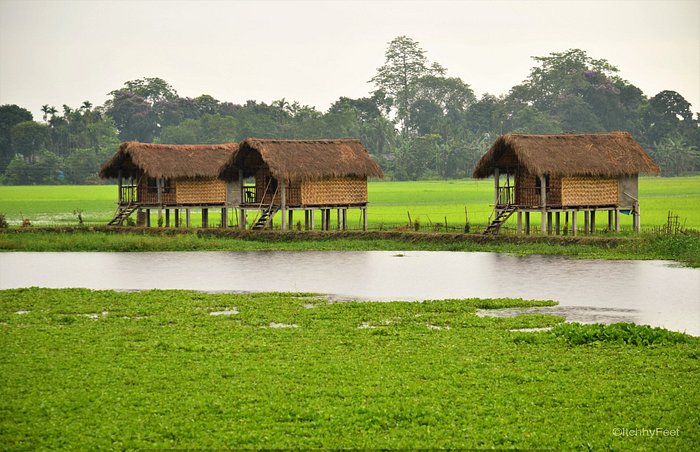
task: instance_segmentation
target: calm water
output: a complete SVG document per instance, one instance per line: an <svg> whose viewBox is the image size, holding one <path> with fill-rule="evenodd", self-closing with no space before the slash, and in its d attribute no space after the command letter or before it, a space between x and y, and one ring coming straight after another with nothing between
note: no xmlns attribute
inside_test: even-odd
<svg viewBox="0 0 700 452"><path fill-rule="evenodd" d="M561 303L557 308L539 308L534 311L560 313L572 321L599 322L631 321L700 335L700 270L678 267L666 261L628 261L574 260L561 257L537 256L519 257L495 253L433 252L327 252L169 252L147 253L0 253L0 289L36 286L57 288L72 287L125 290L146 289L190 289L210 291L296 291L324 293L340 298L378 300L411 300L480 297L516 297L530 299L552 299Z"/></svg>

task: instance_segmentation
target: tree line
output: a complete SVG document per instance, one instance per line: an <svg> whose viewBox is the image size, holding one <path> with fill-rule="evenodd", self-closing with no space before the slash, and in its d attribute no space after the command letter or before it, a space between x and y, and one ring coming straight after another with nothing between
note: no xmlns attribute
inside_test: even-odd
<svg viewBox="0 0 700 452"><path fill-rule="evenodd" d="M167 81L156 77L129 81L110 93L106 104L97 107L87 101L77 108L43 105L41 120L36 120L28 110L16 105L0 105L0 184L96 184L99 167L113 154L121 140L180 144L236 142L250 136L287 139L359 137L390 178L398 180L468 178L474 166L496 137L504 133L550 133L625 130L630 132L661 166L664 175L678 175L700 171L700 115L691 113L690 104L676 91L666 90L648 98L641 90L618 75L618 69L606 60L590 58L583 50L573 49L533 58L535 65L525 80L502 96L486 94L477 99L470 85L457 77L450 77L443 65L430 61L418 42L402 35L388 43L384 63L369 81L373 89L363 98L340 97L325 113L313 107L281 99L268 104L251 100L239 105L204 94L195 98L181 97Z"/></svg>

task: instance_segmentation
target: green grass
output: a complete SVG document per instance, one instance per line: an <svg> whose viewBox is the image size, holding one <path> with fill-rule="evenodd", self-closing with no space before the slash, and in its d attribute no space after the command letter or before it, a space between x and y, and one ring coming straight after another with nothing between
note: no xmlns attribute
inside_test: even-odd
<svg viewBox="0 0 700 452"><path fill-rule="evenodd" d="M277 232L249 233L215 230L189 232L161 229L120 229L128 232L120 233L104 228L92 231L85 228L66 228L58 230L10 230L4 233L0 232L0 251L112 251L119 252L142 251L255 251L278 250L292 251L311 250L401 250L502 252L520 255L541 254L593 259L657 259L678 261L692 267L700 267L700 235L678 235L672 236L645 234L638 237L618 238L587 238L501 237L486 240L482 236L449 234L372 232L324 233L283 233Z"/></svg>
<svg viewBox="0 0 700 452"><path fill-rule="evenodd" d="M445 219L449 227L463 229L465 222L465 206L468 210L470 222L474 227L483 227L487 222L492 211L493 193L493 180L468 180L400 182L369 182L369 220L371 229L390 228L407 225L409 211L413 222L417 221L425 228L435 227L444 229ZM22 215L36 225L77 224L77 218L72 212L77 209L83 209L85 221L89 224L105 224L112 216L116 207L116 186L0 186L0 213L5 213L11 224L17 225L21 223ZM700 176L670 178L640 178L640 195L643 227L648 228L665 224L668 211L673 211L688 228L700 229ZM359 213L351 208L348 220L351 228L361 228ZM631 217L622 215L623 228L631 230ZM211 224L219 222L219 216L212 212ZM195 212L193 219L194 224L200 224L199 214ZM535 214L532 223L535 228L540 222ZM508 225L512 226L515 219L510 219Z"/></svg>
<svg viewBox="0 0 700 452"><path fill-rule="evenodd" d="M557 325L562 319L546 315L525 315L512 318L480 318L474 308L553 304L518 300L449 300L418 303L334 303L302 294L255 294L229 295L174 291L125 292L33 289L0 291L0 375L0 441L4 449L277 448L537 448L561 450L693 450L700 441L700 397L697 376L700 366L700 339L643 327L560 327L549 332L527 333L509 330ZM659 429L676 432L675 436L625 436L620 429ZM235 310L239 314L212 316L211 311ZM272 328L275 324L296 327Z"/></svg>

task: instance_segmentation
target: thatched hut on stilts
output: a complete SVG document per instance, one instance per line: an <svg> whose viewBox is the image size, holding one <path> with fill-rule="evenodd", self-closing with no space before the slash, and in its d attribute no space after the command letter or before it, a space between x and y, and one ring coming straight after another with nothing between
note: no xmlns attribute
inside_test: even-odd
<svg viewBox="0 0 700 452"><path fill-rule="evenodd" d="M294 211L304 212L304 229L314 229L316 211L320 211L322 230L331 230L331 210L337 210L337 229L347 229L347 209L356 208L361 209L363 229L367 229L367 177L384 177L381 168L374 162L361 142L355 139L308 140L286 140L249 138L240 143L239 150L229 158L218 176L227 181L251 179L255 182L242 187L240 210L240 227L245 228L249 211L256 211L257 215L251 227L255 229L270 227L273 216L280 211L281 227L285 231L293 222Z"/></svg>
<svg viewBox="0 0 700 452"><path fill-rule="evenodd" d="M200 209L202 214L202 227L209 227L208 214L210 209L221 209L222 226L226 226L228 219L228 209L237 206L240 200L240 191L234 182L228 183L217 178L222 167L238 149L238 144L189 145L151 144L136 142L124 142L116 153L102 168L99 177L118 180L118 210L109 225L121 225L133 212L137 211L138 225L151 226L151 210L157 210L159 223L164 226L170 226L170 211L174 210L174 227L181 227L181 211L185 211L185 226L190 227L190 213L192 209Z"/></svg>
<svg viewBox="0 0 700 452"><path fill-rule="evenodd" d="M640 228L640 214L637 176L641 173L660 174L659 167L628 132L610 132L606 133L571 133L551 135L508 134L500 136L478 163L473 173L474 178L494 177L494 217L484 233L494 235L511 215L517 214L517 232L530 234L530 213L541 214L541 230L543 234L561 233L561 214L565 214L566 223L571 213L571 231L575 236L579 231L578 214L583 213L584 233L593 233L596 229L596 212L608 212L608 230L620 231L620 212L633 215L633 229L638 232Z"/></svg>

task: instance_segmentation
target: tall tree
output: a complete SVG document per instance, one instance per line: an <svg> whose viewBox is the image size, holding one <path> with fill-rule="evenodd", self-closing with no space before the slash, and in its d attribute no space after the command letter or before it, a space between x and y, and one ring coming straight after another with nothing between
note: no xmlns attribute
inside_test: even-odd
<svg viewBox="0 0 700 452"><path fill-rule="evenodd" d="M12 149L15 153L23 155L28 162L34 162L36 157L40 151L44 149L48 135L48 126L32 121L24 121L14 126L11 130Z"/></svg>
<svg viewBox="0 0 700 452"><path fill-rule="evenodd" d="M674 91L666 90L657 94L649 100L647 109L645 113L645 121L648 128L646 134L647 141L651 143L661 142L666 137L675 134L684 134L697 127L697 123L693 119L693 115L690 108L691 104L681 95Z"/></svg>
<svg viewBox="0 0 700 452"><path fill-rule="evenodd" d="M30 111L13 104L0 105L0 173L4 171L14 155L11 138L11 131L14 126L22 122L28 121L32 121L33 117Z"/></svg>
<svg viewBox="0 0 700 452"><path fill-rule="evenodd" d="M163 113L162 104L178 99L177 93L171 85L161 78L143 78L125 82L124 87L109 93L111 97L105 104L107 115L112 117L119 130L120 138L124 140L137 140L149 143L159 136L160 129L163 125Z"/></svg>
<svg viewBox="0 0 700 452"><path fill-rule="evenodd" d="M377 87L373 94L383 97L384 107L389 109L394 107L397 121L405 134L409 131L411 108L418 89L417 81L426 75L441 75L445 74L445 69L438 64L429 65L425 52L415 40L405 36L399 36L390 42L385 53L385 64L377 69L377 74L369 81Z"/></svg>
<svg viewBox="0 0 700 452"><path fill-rule="evenodd" d="M522 84L514 87L511 91L510 97L535 106L541 111L552 112L561 100L573 95L580 96L592 86L620 80L617 75L618 69L607 61L603 59L592 59L581 49L570 49L563 52L557 52L551 53L547 56L536 56L532 58L539 64L531 69L530 75Z"/></svg>

